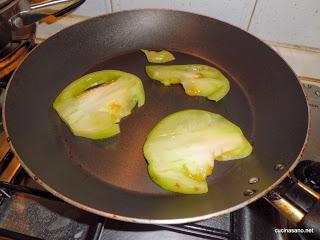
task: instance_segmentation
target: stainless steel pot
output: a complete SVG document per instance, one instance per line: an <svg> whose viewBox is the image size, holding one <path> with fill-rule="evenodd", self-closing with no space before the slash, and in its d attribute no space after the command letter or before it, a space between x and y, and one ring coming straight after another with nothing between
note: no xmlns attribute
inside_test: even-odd
<svg viewBox="0 0 320 240"><path fill-rule="evenodd" d="M35 23L40 20L51 15L57 17L58 17L76 8L82 4L86 0L57 0L47 1L36 4L31 4L29 0L0 0L0 50L9 44L13 42L24 40L33 39L35 33L36 27ZM52 13L48 13L42 12L46 9L55 5L63 5L64 7L56 12ZM68 4L66 8L66 4Z"/></svg>

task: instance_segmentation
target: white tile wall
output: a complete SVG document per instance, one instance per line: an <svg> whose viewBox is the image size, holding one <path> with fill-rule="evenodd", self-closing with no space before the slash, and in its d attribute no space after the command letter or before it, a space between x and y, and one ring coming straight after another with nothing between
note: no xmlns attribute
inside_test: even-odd
<svg viewBox="0 0 320 240"><path fill-rule="evenodd" d="M111 0L87 0L87 1L74 11L71 14L67 15L56 22L52 24L40 23L37 28L37 37L40 38L47 38L61 30L69 26L86 19L86 18L100 15L108 13L112 12L111 11Z"/></svg>
<svg viewBox="0 0 320 240"><path fill-rule="evenodd" d="M252 33L265 40L305 46L317 48L320 48L320 0L258 0L249 30Z"/></svg>
<svg viewBox="0 0 320 240"><path fill-rule="evenodd" d="M237 26L250 32L263 40L310 47L320 49L320 0L224 0L87 0L82 6L72 13L74 15L88 17L124 10L143 8L162 8L175 9L193 12L217 18ZM52 25L41 24L38 30L39 34L45 36L49 36L66 26L68 26L76 21L73 17L69 20L62 20Z"/></svg>
<svg viewBox="0 0 320 240"><path fill-rule="evenodd" d="M61 19L51 24L42 23L38 24L37 23L36 37L40 39L45 39L51 36L65 28L87 19L88 17L69 16L67 17L61 18Z"/></svg>
<svg viewBox="0 0 320 240"><path fill-rule="evenodd" d="M73 12L73 14L77 15L86 16L95 16L103 14L110 13L111 11L111 7L110 0L87 0L86 2L81 5L78 9Z"/></svg>
<svg viewBox="0 0 320 240"><path fill-rule="evenodd" d="M298 76L316 79L320 79L320 72L319 68L320 64L320 52L318 51L313 50L309 49L298 48L291 46L284 46L276 44L269 44L290 66Z"/></svg>
<svg viewBox="0 0 320 240"><path fill-rule="evenodd" d="M217 18L242 28L257 36L263 40L268 41L303 46L320 49L320 0L242 0L88 0L82 6L67 17L63 18L52 25L42 24L38 25L38 37L45 38L68 26L92 16L124 10L143 8L162 8L175 9L193 12Z"/></svg>
<svg viewBox="0 0 320 240"><path fill-rule="evenodd" d="M245 29L247 28L254 5L255 0L112 0L112 10L115 11L143 8L162 8L175 9L193 12L213 17L227 22L242 28Z"/></svg>

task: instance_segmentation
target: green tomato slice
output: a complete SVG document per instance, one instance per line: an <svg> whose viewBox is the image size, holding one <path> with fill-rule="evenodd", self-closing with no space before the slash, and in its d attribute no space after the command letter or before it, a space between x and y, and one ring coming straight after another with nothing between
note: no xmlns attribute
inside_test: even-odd
<svg viewBox="0 0 320 240"><path fill-rule="evenodd" d="M101 71L95 72L86 75L71 83L58 95L53 104L53 106L63 121L67 124L74 135L94 139L100 139L110 137L119 133L120 129L119 125L120 119L130 114L132 109L136 106L141 107L145 101L144 89L141 81L138 77L132 74L121 71L113 70L105 70Z"/></svg>
<svg viewBox="0 0 320 240"><path fill-rule="evenodd" d="M148 163L148 172L153 181L164 189L175 192L189 194L197 194L206 193L208 190L206 179L212 173L214 165L214 160L231 160L243 158L251 154L253 148L243 134L240 128L220 115L206 111L190 109L177 112L170 115L161 120L150 132L144 145L144 155Z"/></svg>
<svg viewBox="0 0 320 240"><path fill-rule="evenodd" d="M155 80L159 81L166 86L170 86L172 84L177 84L181 83L185 90L186 94L193 96L201 96L206 97L210 100L218 101L224 97L228 93L230 89L230 85L228 79L217 69L206 65L196 64L190 64L188 65L154 65L146 66L146 72L149 77Z"/></svg>
<svg viewBox="0 0 320 240"><path fill-rule="evenodd" d="M175 58L173 54L168 51L164 50L158 51L154 51L141 49L142 52L146 55L148 62L153 63L164 63L175 60Z"/></svg>

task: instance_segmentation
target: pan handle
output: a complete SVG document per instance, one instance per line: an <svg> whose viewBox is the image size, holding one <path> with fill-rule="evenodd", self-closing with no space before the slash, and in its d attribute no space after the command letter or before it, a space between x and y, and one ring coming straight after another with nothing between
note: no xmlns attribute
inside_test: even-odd
<svg viewBox="0 0 320 240"><path fill-rule="evenodd" d="M312 229L314 230L314 234L303 234L301 235L302 239L309 240L311 240L320 239L320 201L318 201L313 207L310 212L306 215L305 216L297 226L298 228L303 229Z"/></svg>
<svg viewBox="0 0 320 240"><path fill-rule="evenodd" d="M15 15L10 18L9 22L12 28L12 29L17 30L37 22L44 18L51 16L52 17L59 17L75 9L84 3L87 0L50 0L52 1L47 1L35 4L32 4L28 10L22 11ZM46 13L43 11L53 6L57 6L62 4L63 8L53 13ZM69 4L66 6L64 5Z"/></svg>
<svg viewBox="0 0 320 240"><path fill-rule="evenodd" d="M282 213L290 220L296 224L298 230L297 231L302 239L311 240L320 239L320 194L312 189L306 185L288 176L284 181L273 190L264 197L269 202Z"/></svg>

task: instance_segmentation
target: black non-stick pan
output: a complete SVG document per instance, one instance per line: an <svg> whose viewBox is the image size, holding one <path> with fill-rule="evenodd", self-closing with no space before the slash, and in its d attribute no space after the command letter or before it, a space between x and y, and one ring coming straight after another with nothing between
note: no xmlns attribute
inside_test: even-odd
<svg viewBox="0 0 320 240"><path fill-rule="evenodd" d="M297 163L303 150L308 134L308 108L304 94L295 75L286 63L273 50L256 38L237 28L215 19L189 13L169 10L136 10L97 17L68 28L51 37L32 51L16 71L9 84L6 94L4 113L5 129L10 139L12 148L29 174L46 189L71 204L94 213L120 220L144 223L178 223L201 220L241 208L263 196L281 182ZM186 195L169 192L154 184L148 175L147 166L142 149L147 135L159 120L170 114L185 109L203 109L222 115L239 126L255 148L249 157L239 160L224 162L216 162L213 174L208 179L209 193L200 195ZM57 95L70 83L84 74L101 69L117 69L135 74L142 79L146 96L146 104L121 121L121 133L114 138L96 141L74 136L54 111L52 104ZM166 87L147 77L143 67L149 64L140 49L165 49L171 51L177 59L169 64L182 64L201 63L217 67L230 79L231 89L227 96L218 102L210 101L202 97L191 97L186 95L181 86Z"/></svg>

